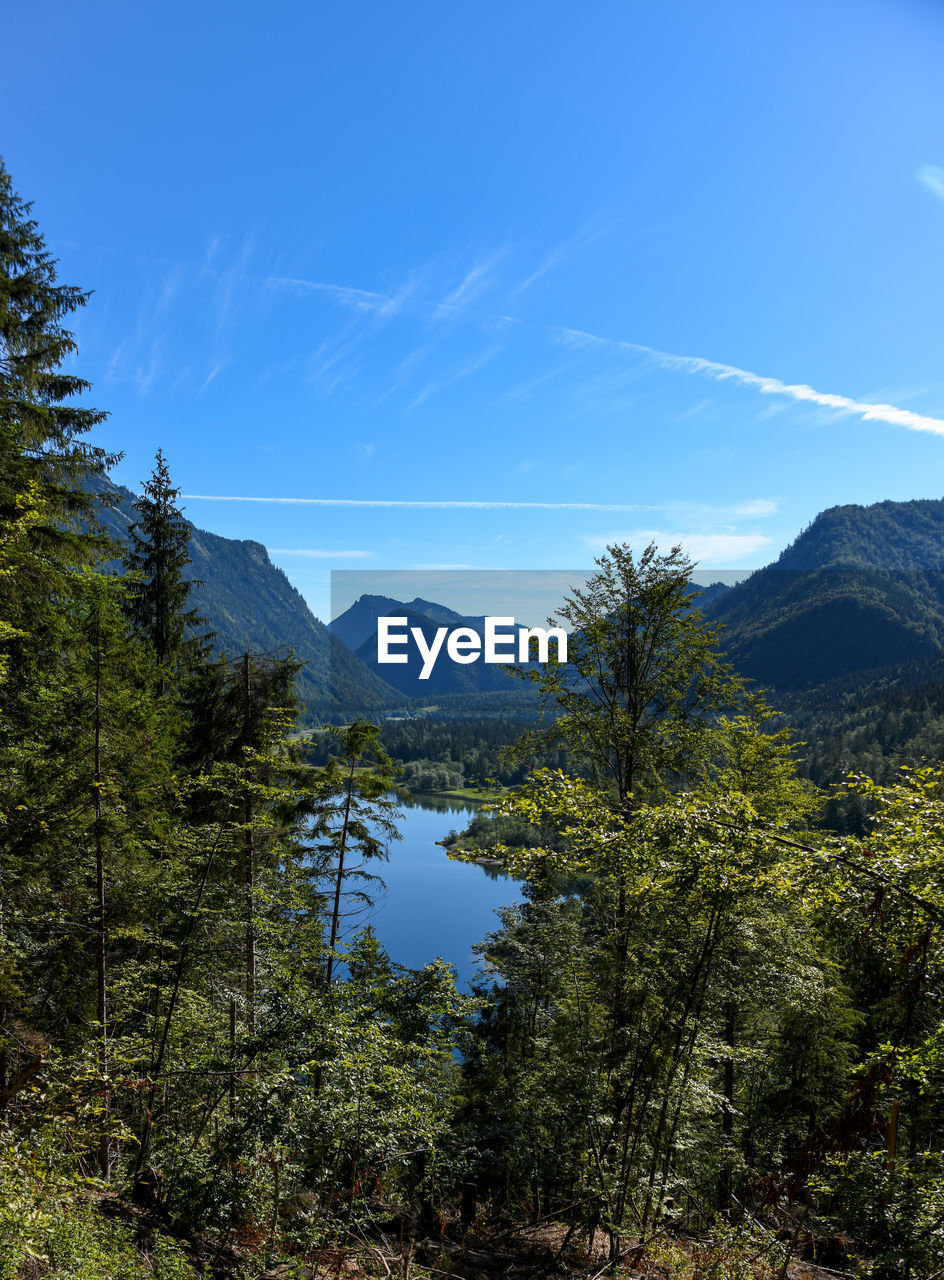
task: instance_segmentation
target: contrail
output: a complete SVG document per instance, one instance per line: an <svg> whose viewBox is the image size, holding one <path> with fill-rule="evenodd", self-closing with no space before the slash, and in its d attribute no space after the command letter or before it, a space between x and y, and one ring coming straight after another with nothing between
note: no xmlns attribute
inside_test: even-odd
<svg viewBox="0 0 944 1280"><path fill-rule="evenodd" d="M705 375L719 381L729 381L756 389L765 394L779 395L856 415L867 421L878 421L912 430L944 435L944 420L906 410L890 404L859 401L846 396L818 391L805 384L788 384L777 378L761 375L726 364L699 357L672 354L642 344L607 338L573 329L559 329L562 341L570 346L593 345L611 346L643 354L664 368Z"/></svg>
<svg viewBox="0 0 944 1280"><path fill-rule="evenodd" d="M191 501L231 502L298 505L327 507L490 510L495 509L568 510L612 512L662 511L664 507L632 504L614 504L494 501L367 499L266 496L182 494L182 498Z"/></svg>

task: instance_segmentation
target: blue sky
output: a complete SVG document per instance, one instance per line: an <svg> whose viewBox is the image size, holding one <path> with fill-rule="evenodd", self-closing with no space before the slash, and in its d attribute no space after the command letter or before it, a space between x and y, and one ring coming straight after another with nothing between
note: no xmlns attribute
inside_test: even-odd
<svg viewBox="0 0 944 1280"><path fill-rule="evenodd" d="M81 349L74 368L95 383L91 401L112 413L97 440L126 454L114 478L136 488L162 446L198 526L262 541L321 616L327 614L329 569L465 566L493 569L584 568L609 540L682 542L703 567L747 568L768 562L825 506L944 495L944 8L921 0L817 0L528 3L288 3L43 3L7 12L0 152L70 282L96 291L75 326Z"/></svg>

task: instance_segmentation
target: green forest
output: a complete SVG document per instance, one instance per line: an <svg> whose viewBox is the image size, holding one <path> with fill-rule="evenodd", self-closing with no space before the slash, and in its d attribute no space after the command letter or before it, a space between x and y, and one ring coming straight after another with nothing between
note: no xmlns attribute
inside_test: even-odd
<svg viewBox="0 0 944 1280"><path fill-rule="evenodd" d="M0 1280L131 1278L550 1276L763 1280L839 1275L918 1280L944 1275L944 1014L944 769L937 763L944 702L934 681L901 688L876 683L858 709L798 693L774 709L724 655L724 630L692 606L691 563L682 552L612 545L559 609L573 639L568 663L523 671L546 714L374 722L356 716L311 738L297 734L299 662L277 650L224 656L195 604L188 529L167 462L159 451L122 550L96 514L114 458L91 443L105 411L86 407L72 327L90 295L63 282L27 205L0 171ZM481 944L478 982L465 993L444 961L406 969L348 920L397 851L396 785L441 790L493 779L504 797L450 852L499 862L523 892Z"/></svg>

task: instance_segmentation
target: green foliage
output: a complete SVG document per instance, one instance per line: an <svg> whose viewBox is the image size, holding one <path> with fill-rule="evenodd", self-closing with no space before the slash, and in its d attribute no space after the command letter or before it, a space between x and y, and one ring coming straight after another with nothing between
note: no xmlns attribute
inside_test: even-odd
<svg viewBox="0 0 944 1280"><path fill-rule="evenodd" d="M162 453L158 450L152 475L145 483L142 494L133 505L137 519L128 527L129 544L124 561L126 570L133 576L127 594L127 611L132 627L151 647L160 675L161 685L201 654L211 636L192 637L189 633L206 622L195 609L187 607L194 583L182 577L189 563L189 529L178 506L179 490L171 485L168 467Z"/></svg>
<svg viewBox="0 0 944 1280"><path fill-rule="evenodd" d="M3 174L0 313L7 350L0 400L8 488L0 492L0 576L7 669L0 746L6 800L0 822L0 1259L9 1276L30 1263L62 1276L189 1275L185 1254L159 1235L143 1243L127 1224L128 1198L145 1214L156 1207L201 1230L212 1223L260 1259L288 1246L320 1246L348 1228L368 1199L375 1169L397 1191L433 1186L452 1107L455 1027L468 1013L445 966L401 972L367 938L354 943L344 981L330 982L341 905L328 910L318 875L357 876L353 855L376 858L396 835L388 759L376 746L377 728L359 722L342 732L342 757L315 776L290 746L298 663L246 654L235 663L206 661L198 648L182 662L181 644L192 615L184 573L188 538L162 458L139 506L128 578L82 571L102 546L69 522L87 511L99 454L74 442L100 415L62 405L85 385L50 371L73 347L60 322L85 296L56 286L50 261ZM309 1194L320 1198L317 1213L289 1221L288 1205Z"/></svg>
<svg viewBox="0 0 944 1280"><path fill-rule="evenodd" d="M466 719L426 715L386 720L381 726L380 741L397 766L399 775L413 791L450 789L491 779L504 784L519 784L525 780L530 767L565 768L570 757L564 748L544 752L525 761L510 759L507 749L523 734L535 726L535 716L496 714L486 717L479 715ZM333 749L332 738L326 733L315 732L306 741L306 758L313 764L325 764Z"/></svg>
<svg viewBox="0 0 944 1280"><path fill-rule="evenodd" d="M526 735L518 747L523 755L564 741L577 763L586 767L594 781L611 786L620 804L635 793L651 797L698 773L711 749L706 720L737 702L743 686L716 652L717 633L692 606L694 599L690 583L693 566L678 547L662 556L651 543L636 561L628 545L611 546L597 562L600 571L564 600L557 619L569 629L568 663L523 669L518 673L540 687L543 705L558 716L548 729Z"/></svg>
<svg viewBox="0 0 944 1280"><path fill-rule="evenodd" d="M453 763L449 764L426 759L409 761L400 771L398 782L411 791L430 792L445 791L462 788L465 784L465 775L462 765Z"/></svg>
<svg viewBox="0 0 944 1280"><path fill-rule="evenodd" d="M490 808L478 811L460 835L454 831L441 842L451 853L461 849L463 853L480 852L507 846L537 848L543 844L541 831L512 813L496 813Z"/></svg>
<svg viewBox="0 0 944 1280"><path fill-rule="evenodd" d="M851 1235L851 1250L862 1275L878 1280L910 1280L914 1277L936 1275L944 1265L944 1158L939 1150L920 1151L890 1162L884 1151L874 1150L833 1157L814 1181L814 1188L826 1211L822 1214L826 1226Z"/></svg>
<svg viewBox="0 0 944 1280"><path fill-rule="evenodd" d="M189 536L189 576L193 584L189 602L198 613L207 618L218 653L230 658L249 650L256 653L293 652L303 664L296 677L299 699L305 707L304 723L317 724L328 715L368 711L401 703L403 699L343 646L312 613L301 594L291 584L283 571L271 563L267 550L261 543L246 539L226 538L183 521ZM137 519L134 494L103 479L88 482L101 506L96 513L117 543L127 545L128 527Z"/></svg>
<svg viewBox="0 0 944 1280"><path fill-rule="evenodd" d="M330 759L315 782L310 831L315 875L333 881L325 986L331 985L342 919L342 898L369 906L371 898L364 888L344 891L351 881L363 886L380 879L364 869L366 863L386 859L390 842L400 838L395 823L399 813L389 794L393 785L393 764L381 745L379 727L367 721L357 719L345 728L333 731L340 740L341 755Z"/></svg>
<svg viewBox="0 0 944 1280"><path fill-rule="evenodd" d="M77 348L64 322L87 302L88 293L57 282L55 264L30 213L31 207L14 192L11 178L0 161L0 410L0 657L7 673L16 675L0 687L0 709L5 717L22 714L32 686L60 632L55 601L70 592L70 570L91 560L102 544L77 527L78 518L89 514L91 501L78 482L108 465L114 458L81 439L105 414L73 403L90 386L85 380L61 369Z"/></svg>
<svg viewBox="0 0 944 1280"><path fill-rule="evenodd" d="M490 723L470 725L461 696L423 720L329 726L303 753L293 740L298 662L244 651L235 661L182 653L193 616L185 569L210 539L183 522L162 456L138 506L127 578L89 570L102 548L81 526L103 457L80 440L101 415L73 405L85 384L58 371L74 344L62 323L86 295L59 285L39 234L0 173L0 643L5 661L0 698L0 1276L189 1277L188 1251L153 1229L158 1220L229 1243L252 1274L283 1257L321 1268L326 1250L377 1230L378 1212L399 1204L406 1230L425 1232L460 1196L506 1218L561 1219L573 1238L606 1232L614 1265L636 1239L692 1280L767 1278L782 1259L749 1224L791 1195L814 1196L809 1224L847 1235L863 1273L894 1280L932 1275L944 1266L944 1174L938 1137L944 1124L944 768L924 766L852 778L843 802L857 829L811 834L823 797L798 773L789 735L762 700L746 695L693 602L685 556L613 547L560 611L572 630L576 678L557 665L526 672L554 721L535 731L526 701L494 697ZM399 832L392 789L399 766L419 786L498 776L523 784L449 846L458 857L494 856L521 880L521 897L482 943L476 994L464 998L443 962L404 970L355 921ZM872 718L881 717L883 741L937 748L941 707L926 687L897 716L884 684L856 727L834 708L842 749L873 751ZM290 603L256 544L229 544L219 601L239 600L244 569L277 631ZM668 1240L673 1222L708 1229L711 1240L683 1250ZM515 764L500 760L499 749L520 728L526 733ZM892 587L858 602L893 615ZM910 639L933 640L931 620L915 611Z"/></svg>
<svg viewBox="0 0 944 1280"><path fill-rule="evenodd" d="M795 866L806 863L783 834L803 824L820 806L816 790L795 776L794 754L785 731L768 732L772 714L759 699L746 699L713 648L716 636L692 612L686 585L691 565L660 560L652 547L638 567L625 549L614 549L567 617L573 625L579 602L584 643L580 686L570 686L559 669L538 677L563 712L553 729L590 768L590 779L539 769L494 812L511 838L486 850L525 881L526 905L502 913L502 928L487 941L485 977L496 976L467 1067L467 1099L483 1178L503 1187L506 1200L538 1216L547 1204L580 1204L587 1231L596 1223L608 1231L614 1258L624 1232L648 1232L666 1195L682 1193L728 1214L762 1173L783 1162L817 1124L829 1124L842 1110L857 1020L841 975L796 891ZM720 1253L703 1258L706 1275L738 1254L719 1242ZM741 704L737 715L723 714L724 700ZM686 777L692 790L673 795Z"/></svg>
<svg viewBox="0 0 944 1280"><path fill-rule="evenodd" d="M710 1243L696 1245L692 1252L689 1274L692 1280L774 1280L781 1258L779 1249L773 1247L769 1237L745 1224L734 1226L720 1219L715 1222Z"/></svg>
<svg viewBox="0 0 944 1280"><path fill-rule="evenodd" d="M793 883L784 859L743 796L638 807L628 818L614 816L606 793L564 775L541 774L503 810L557 837L553 846L492 850L531 884L535 902L516 916L506 912L504 932L491 940L486 955L504 982L495 997L517 1028L513 1033L523 1065L515 1067L518 1112L532 1120L541 1112L524 1099L550 1099L565 1076L562 1061L569 1061L580 1100L564 1110L584 1171L583 1192L600 1194L615 1228L626 1214L645 1222L657 1201L682 1179L710 1202L716 1193L709 1180L718 1175L717 1132L725 1058L733 1063L735 1116L729 1130L732 1169L765 1168L804 1138L812 1115L824 1123L842 1104L854 1020L839 976L793 896ZM590 876L582 907L565 933L560 917L549 928L550 936L564 940L549 977L535 931L542 917L565 909L553 896L560 876ZM519 994L520 959L527 956L544 984ZM542 1171L554 1166L549 1150L538 1147ZM583 920L579 943L573 936L574 922ZM547 1060L553 1063L553 1083L545 1077ZM501 1032L506 1055L510 1028ZM486 1023L482 1035L498 1034Z"/></svg>
<svg viewBox="0 0 944 1280"><path fill-rule="evenodd" d="M0 1280L17 1280L25 1274L48 1274L68 1280L192 1280L198 1273L189 1261L185 1250L169 1236L155 1232L143 1248L136 1241L133 1225L117 1216L106 1216L96 1194L101 1189L92 1181L82 1177L63 1150L63 1140L68 1141L68 1130L62 1122L44 1123L26 1139L17 1139L0 1144Z"/></svg>
<svg viewBox="0 0 944 1280"><path fill-rule="evenodd" d="M849 692L881 671L897 684L903 667L939 661L944 650L944 583L940 571L940 541L944 524L944 504L939 499L831 508L821 514L772 565L754 574L708 605L712 618L725 624L725 648L740 670L781 693L844 679Z"/></svg>

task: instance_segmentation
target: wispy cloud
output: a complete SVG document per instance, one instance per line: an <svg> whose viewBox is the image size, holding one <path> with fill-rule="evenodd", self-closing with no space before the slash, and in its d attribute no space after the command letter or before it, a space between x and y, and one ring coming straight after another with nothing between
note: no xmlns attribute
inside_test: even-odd
<svg viewBox="0 0 944 1280"><path fill-rule="evenodd" d="M416 296L420 290L424 273L412 272L398 289L391 293L376 292L350 286L298 277L270 275L260 280L264 287L271 289L286 289L301 293L314 293L329 297L343 306L358 312L371 314L383 321L398 315Z"/></svg>
<svg viewBox="0 0 944 1280"><path fill-rule="evenodd" d="M181 495L187 501L199 501L313 506L318 507L495 510L560 510L606 512L631 512L642 513L691 511L701 515L724 516L762 516L776 514L778 504L765 499L756 499L735 505L719 506L681 501L653 504L437 499L418 500L402 499L364 499L358 498L192 494Z"/></svg>
<svg viewBox="0 0 944 1280"><path fill-rule="evenodd" d="M253 237L247 234L232 263L215 273L215 282L216 336L219 340L224 333L230 330L241 309L236 301L245 284L249 265L253 255Z"/></svg>
<svg viewBox="0 0 944 1280"><path fill-rule="evenodd" d="M776 502L764 499L756 499L733 507L731 514L741 516L768 516L777 514L779 506Z"/></svg>
<svg viewBox="0 0 944 1280"><path fill-rule="evenodd" d="M416 371L437 345L437 339L417 347L401 360L395 369L389 386L374 399L374 407L378 406L392 395L410 382Z"/></svg>
<svg viewBox="0 0 944 1280"><path fill-rule="evenodd" d="M314 292L330 297L343 305L360 311L377 312L392 306L394 301L393 296L360 289L349 286L294 277L269 276L263 280L263 284L270 288L286 288L301 292Z"/></svg>
<svg viewBox="0 0 944 1280"><path fill-rule="evenodd" d="M442 378L427 383L409 404L408 408L413 409L417 407L431 396L442 391L474 373L493 359L503 347L503 343L493 343L483 352L463 362Z"/></svg>
<svg viewBox="0 0 944 1280"><path fill-rule="evenodd" d="M216 238L191 276L176 263L160 274L134 336L124 340L115 352L108 370L111 377L128 376L141 396L147 396L169 368L170 313L180 308L192 278L201 280L202 300L212 311L205 332L217 334L205 359L185 371L200 393L233 361L227 342L248 299L243 285L321 296L339 304L349 314L336 332L317 343L307 361L298 353L290 367L301 368L324 396L376 367L367 348L380 327L395 319L472 315L483 293L500 285L510 245L448 271L432 265L410 273L397 288L384 292L290 274L249 274L254 244L247 238L227 266ZM524 400L579 362L581 349L600 346L643 358L606 369L580 388L582 407L588 394L599 396L610 413L620 408L614 398L653 366L748 388L766 397L765 416L795 402L913 431L944 435L944 417L919 413L894 403L860 400L697 356L675 354L640 343L612 339L572 328L540 328L540 334L573 354L531 380L510 387L497 398L506 403ZM450 326L439 322L431 340L401 357L390 382L375 403L404 388L411 409L480 370L512 341L503 331L522 322L495 309L496 315L476 318L479 351L450 348L451 362L433 362L430 358ZM588 225L550 250L536 268L513 290L513 297L611 229L598 223ZM944 168L926 164L917 173L918 181L944 201ZM503 334L481 338L486 323L501 323ZM703 400L680 416L695 416L708 406ZM562 509L560 504L532 504L539 509ZM606 510L640 510L633 506L602 507ZM570 509L601 509L579 503ZM380 358L397 346L389 343Z"/></svg>
<svg viewBox="0 0 944 1280"><path fill-rule="evenodd" d="M219 362L210 370L199 389L198 394L202 394L210 385L215 379L221 371L223 367L223 362Z"/></svg>
<svg viewBox="0 0 944 1280"><path fill-rule="evenodd" d="M644 529L628 531L618 531L603 535L588 535L581 540L588 551L601 552L609 546L625 542L636 548L641 548L652 542L663 548L679 545L698 562L710 561L716 564L732 564L769 546L772 539L760 534L739 534L731 532L705 533L686 533Z"/></svg>
<svg viewBox="0 0 944 1280"><path fill-rule="evenodd" d="M682 421L690 419L699 415L712 404L711 399L705 398L696 403L676 416L676 421Z"/></svg>
<svg viewBox="0 0 944 1280"><path fill-rule="evenodd" d="M511 296L516 297L531 287L541 278L611 230L614 223L600 225L597 221L592 221L560 243L547 253L537 268L515 287Z"/></svg>
<svg viewBox="0 0 944 1280"><path fill-rule="evenodd" d="M268 548L269 555L286 556L295 556L320 560L349 559L361 559L373 557L375 553L369 550L347 549L336 550L319 548Z"/></svg>
<svg viewBox="0 0 944 1280"><path fill-rule="evenodd" d="M423 278L423 272L412 272L402 284L392 295L387 295L384 302L377 311L377 317L381 320L387 320L399 314L420 291Z"/></svg>
<svg viewBox="0 0 944 1280"><path fill-rule="evenodd" d="M507 255L508 249L503 248L481 259L473 265L456 288L451 291L441 304L444 309L453 310L461 309L468 306L484 293L494 281L494 268Z"/></svg>
<svg viewBox="0 0 944 1280"><path fill-rule="evenodd" d="M131 375L139 396L146 397L164 365L163 354L167 334L161 331L155 334L142 361L136 365Z"/></svg>
<svg viewBox="0 0 944 1280"><path fill-rule="evenodd" d="M444 499L436 500L364 499L269 496L186 494L181 496L189 501L233 502L314 506L319 507L434 509L463 509L478 510L501 509L566 510L619 512L664 510L663 507L633 504L611 504L498 501L493 500L473 501Z"/></svg>
<svg viewBox="0 0 944 1280"><path fill-rule="evenodd" d="M818 391L806 384L788 384L776 378L757 374L737 367L699 357L672 354L641 344L607 338L573 329L559 329L557 333L559 342L568 347L593 346L606 346L642 354L662 368L703 375L718 381L728 381L758 390L763 394L781 396L858 416L865 421L878 421L912 430L944 435L944 420L903 409L895 405L860 401L846 396Z"/></svg>
<svg viewBox="0 0 944 1280"><path fill-rule="evenodd" d="M917 173L918 180L939 199L944 201L944 169L929 164L921 167Z"/></svg>
<svg viewBox="0 0 944 1280"><path fill-rule="evenodd" d="M310 381L319 388L322 395L329 396L339 385L353 377L358 362L353 358L363 342L363 334L354 332L357 322L353 320L337 335L322 344L309 356L306 365Z"/></svg>
<svg viewBox="0 0 944 1280"><path fill-rule="evenodd" d="M165 276L161 288L160 297L158 303L158 309L162 310L170 306L180 291L185 275L183 268L178 265L171 269Z"/></svg>
<svg viewBox="0 0 944 1280"><path fill-rule="evenodd" d="M536 390L571 367L570 362L565 362L530 380L513 386L504 391L498 398L498 403L520 403L530 399Z"/></svg>

